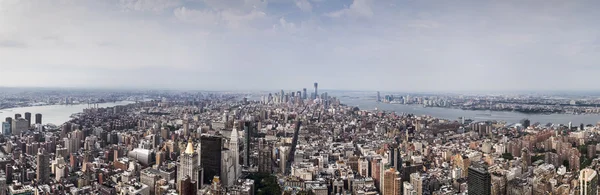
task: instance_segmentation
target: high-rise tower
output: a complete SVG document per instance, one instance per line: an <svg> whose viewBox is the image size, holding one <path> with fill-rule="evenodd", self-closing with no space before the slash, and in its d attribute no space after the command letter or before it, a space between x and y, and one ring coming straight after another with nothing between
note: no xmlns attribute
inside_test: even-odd
<svg viewBox="0 0 600 195"><path fill-rule="evenodd" d="M303 88L302 95L302 99L307 99L307 89L305 88Z"/></svg>
<svg viewBox="0 0 600 195"><path fill-rule="evenodd" d="M49 154L46 153L44 149L39 149L37 156L37 168L36 166L37 177L38 183L42 184L46 184L47 183L50 176L50 159Z"/></svg>
<svg viewBox="0 0 600 195"><path fill-rule="evenodd" d="M318 84L316 81L314 84L314 95L313 99L317 99L318 96L319 98L318 91Z"/></svg>
<svg viewBox="0 0 600 195"><path fill-rule="evenodd" d="M580 195L596 195L598 194L597 190L598 186L598 176L596 171L592 169L587 168L580 171L579 181L579 185Z"/></svg>
<svg viewBox="0 0 600 195"><path fill-rule="evenodd" d="M38 113L36 114L35 115L35 124L42 124L42 114Z"/></svg>
<svg viewBox="0 0 600 195"><path fill-rule="evenodd" d="M196 184L201 185L203 178L201 171L203 170L200 167L198 162L199 158L198 153L194 152L194 148L193 144L191 140L189 140L186 148L184 152L180 157L180 163L177 172L177 186L181 186L181 182L184 180L186 176L190 177L194 181L196 181ZM199 186L195 186L195 190L197 190Z"/></svg>
<svg viewBox="0 0 600 195"><path fill-rule="evenodd" d="M471 195L490 195L491 193L491 176L487 169L488 168L484 165L475 163L477 164L474 164L468 168L468 194Z"/></svg>
<svg viewBox="0 0 600 195"><path fill-rule="evenodd" d="M243 151L244 159L243 157L244 166L249 166L250 150L251 145L250 143L251 139L252 123L251 121L246 121L244 125L244 134L245 132L244 139L244 153Z"/></svg>
<svg viewBox="0 0 600 195"><path fill-rule="evenodd" d="M237 180L241 171L241 169L239 161L239 156L238 133L236 126L235 124L231 134L229 145L229 149L231 152L232 157L234 165L234 180Z"/></svg>
<svg viewBox="0 0 600 195"><path fill-rule="evenodd" d="M25 119L26 119L28 123L28 127L32 126L31 125L31 121L32 123L31 118L32 114L30 112L26 112L24 113Z"/></svg>

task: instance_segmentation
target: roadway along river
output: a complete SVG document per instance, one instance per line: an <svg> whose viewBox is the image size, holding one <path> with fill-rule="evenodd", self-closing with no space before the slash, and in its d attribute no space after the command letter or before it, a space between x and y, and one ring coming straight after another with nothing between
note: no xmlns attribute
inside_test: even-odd
<svg viewBox="0 0 600 195"><path fill-rule="evenodd" d="M355 106L365 110L373 110L377 107L379 110L394 111L397 113L405 113L419 115L428 115L439 118L454 120L458 120L459 117L463 117L477 121L490 120L494 120L505 121L509 123L518 123L522 119L526 118L530 119L532 123L539 122L543 124L547 123L560 124L567 124L572 121L573 126L577 126L581 123L594 125L600 121L600 115L584 115L562 114L527 114L516 112L479 111L443 108L429 107L422 107L422 105L409 105L395 104L379 103L374 100L361 98L357 99L345 98L340 98L341 103L351 106Z"/></svg>
<svg viewBox="0 0 600 195"><path fill-rule="evenodd" d="M56 125L61 125L71 119L70 116L75 113L81 113L85 108L89 108L87 104L79 104L77 105L50 105L40 106L24 107L12 108L0 110L0 121L5 121L5 117L10 117L14 118L14 115L18 113L23 117L25 112L29 112L32 113L32 121L35 121L35 113L42 113L42 123L46 124L50 123ZM104 108L105 107L111 107L119 105L125 105L130 104L136 102L128 101L118 101L120 102L108 103L104 103L98 104L98 107Z"/></svg>

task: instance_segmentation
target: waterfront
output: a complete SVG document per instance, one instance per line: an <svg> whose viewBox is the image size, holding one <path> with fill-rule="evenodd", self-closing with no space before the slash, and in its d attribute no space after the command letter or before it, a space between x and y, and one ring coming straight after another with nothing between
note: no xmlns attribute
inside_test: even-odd
<svg viewBox="0 0 600 195"><path fill-rule="evenodd" d="M28 112L32 113L32 120L34 120L36 112L42 114L43 123L46 124L50 123L56 125L60 125L70 120L70 117L72 114L81 112L85 109L88 108L88 104L78 104L76 105L50 105L40 106L22 107L12 108L0 110L0 120L4 121L5 117L10 117L14 118L15 113L21 114L24 118L24 113ZM131 101L117 101L119 102L103 103L96 105L101 108L114 106L121 105L126 105L135 102Z"/></svg>
<svg viewBox="0 0 600 195"><path fill-rule="evenodd" d="M477 121L490 120L494 120L505 121L509 123L516 123L525 118L530 119L532 123L539 122L543 124L547 123L560 124L567 124L571 121L574 125L578 125L581 123L594 125L600 121L600 115L584 115L562 114L527 114L516 112L484 111L467 110L433 107L424 107L421 105L411 105L397 104L377 103L374 99L358 98L345 98L340 98L341 103L351 106L356 106L364 110L373 110L377 108L380 110L393 111L397 113L403 113L419 115L428 115L439 118L454 120L458 120L459 117L463 117Z"/></svg>

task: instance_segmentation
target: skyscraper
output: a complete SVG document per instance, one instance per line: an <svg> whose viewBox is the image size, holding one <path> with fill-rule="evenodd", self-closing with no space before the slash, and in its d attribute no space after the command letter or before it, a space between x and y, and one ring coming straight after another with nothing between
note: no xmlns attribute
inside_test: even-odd
<svg viewBox="0 0 600 195"><path fill-rule="evenodd" d="M28 127L32 126L31 125L31 121L32 123L31 119L31 115L32 116L30 112L26 112L24 113L25 117L25 118L28 122Z"/></svg>
<svg viewBox="0 0 600 195"><path fill-rule="evenodd" d="M234 172L234 181L238 179L236 178L239 178L239 174L241 174L241 169L239 161L239 157L238 132L236 127L235 124L231 134L229 145L229 149L231 152L232 157L234 165L233 164Z"/></svg>
<svg viewBox="0 0 600 195"><path fill-rule="evenodd" d="M35 124L42 124L42 114L38 113L36 114L35 115Z"/></svg>
<svg viewBox="0 0 600 195"><path fill-rule="evenodd" d="M487 169L487 168L484 164L476 163L475 163L468 168L468 194L471 195L490 195L491 193L491 176Z"/></svg>
<svg viewBox="0 0 600 195"><path fill-rule="evenodd" d="M393 168L387 169L384 174L384 185L382 190L382 194L385 195L400 195L401 189L400 191L399 185L401 185L396 182L399 182L400 174L396 169Z"/></svg>
<svg viewBox="0 0 600 195"><path fill-rule="evenodd" d="M202 182L202 170L198 164L199 157L198 153L194 152L194 148L193 144L191 140L189 140L186 148L184 152L180 157L180 163L177 172L178 176L177 177L177 182L178 186L181 186L181 182L185 179L186 176L190 177L194 181L196 181L196 184ZM199 186L194 186L196 191Z"/></svg>
<svg viewBox="0 0 600 195"><path fill-rule="evenodd" d="M410 181L414 189L417 193L418 195L422 195L423 193L423 179L421 178L421 174L418 172L410 174Z"/></svg>
<svg viewBox="0 0 600 195"><path fill-rule="evenodd" d="M245 132L244 141L244 154L243 152L244 157L243 162L244 162L244 166L249 166L250 151L251 143L251 132L253 127L253 123L250 121L246 121L244 124L244 134Z"/></svg>
<svg viewBox="0 0 600 195"><path fill-rule="evenodd" d="M260 140L259 138L259 146L258 153L259 151L258 162L258 171L261 173L266 173L271 174L272 172L272 164L273 166L272 159L272 149L265 139L261 138Z"/></svg>
<svg viewBox="0 0 600 195"><path fill-rule="evenodd" d="M14 120L13 119L11 126L11 131L13 135L18 135L22 132L27 130L28 128L28 122L25 120L27 119L19 118Z"/></svg>
<svg viewBox="0 0 600 195"><path fill-rule="evenodd" d="M307 99L307 89L305 88L303 88L302 97L302 99Z"/></svg>
<svg viewBox="0 0 600 195"><path fill-rule="evenodd" d="M378 90L377 93L377 102L381 102L380 92Z"/></svg>
<svg viewBox="0 0 600 195"><path fill-rule="evenodd" d="M46 184L47 183L50 176L50 166L49 168L50 162L50 158L48 153L43 149L39 149L37 156L37 165L36 169L37 175L37 179L38 183L42 184Z"/></svg>
<svg viewBox="0 0 600 195"><path fill-rule="evenodd" d="M8 122L2 122L2 134L5 136L10 136L11 134L11 124Z"/></svg>
<svg viewBox="0 0 600 195"><path fill-rule="evenodd" d="M202 149L201 158L201 163L204 170L204 178L214 178L214 176L220 176L221 170L221 165L222 159L221 155L223 150L222 137L218 136L201 136L201 151ZM206 184L210 184L211 180L205 180L204 183Z"/></svg>
<svg viewBox="0 0 600 195"><path fill-rule="evenodd" d="M318 92L318 84L316 81L314 84L314 95L313 99L317 99L318 95L319 97Z"/></svg>
<svg viewBox="0 0 600 195"><path fill-rule="evenodd" d="M597 190L598 186L598 176L596 171L592 169L587 168L580 171L579 181L579 185L580 195L596 195L598 194Z"/></svg>

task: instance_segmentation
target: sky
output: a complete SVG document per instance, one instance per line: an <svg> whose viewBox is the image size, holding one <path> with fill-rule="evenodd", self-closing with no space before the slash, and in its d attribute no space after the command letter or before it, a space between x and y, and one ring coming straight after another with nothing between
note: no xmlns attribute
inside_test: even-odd
<svg viewBox="0 0 600 195"><path fill-rule="evenodd" d="M594 0L568 1L560 0L275 0L0 0L0 86L22 87L135 88L228 90L310 89L315 81L321 88L350 90L415 91L600 90L600 1Z"/></svg>

